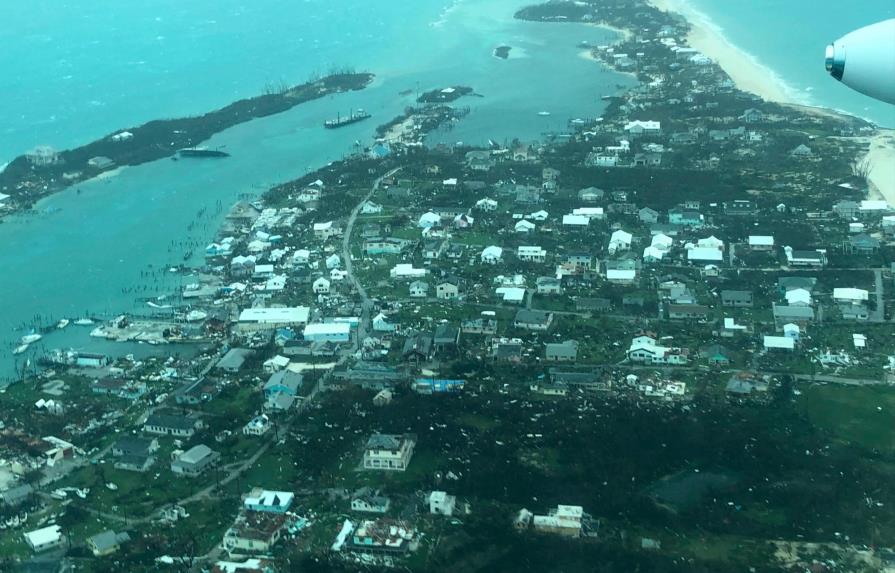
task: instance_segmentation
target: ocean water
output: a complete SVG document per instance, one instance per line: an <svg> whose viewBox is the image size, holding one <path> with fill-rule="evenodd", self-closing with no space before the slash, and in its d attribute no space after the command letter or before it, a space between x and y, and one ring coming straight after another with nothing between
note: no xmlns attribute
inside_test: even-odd
<svg viewBox="0 0 895 573"><path fill-rule="evenodd" d="M875 100L854 91L830 77L824 67L825 46L855 29L886 19L895 17L895 0L863 0L847 3L811 0L688 0L691 5L710 18L729 40L768 67L788 86L795 99L803 103L837 109L868 119L884 127L895 128L895 106Z"/></svg>
<svg viewBox="0 0 895 573"><path fill-rule="evenodd" d="M370 142L376 126L398 115L414 98L399 93L460 84L471 86L484 97L461 100L472 112L451 131L436 135L435 140L477 142L538 138L543 132L563 129L570 118L599 116L605 106L599 97L632 85L633 80L579 57L578 42L610 42L615 34L596 26L519 22L512 16L527 0L415 0L411 11L406 3L321 0L236 2L229 0L182 2L162 0L134 3L88 0L35 0L32 13L0 29L5 75L0 78L0 153L10 158L40 143L65 148L152 118L198 113L260 92L269 81L302 82L310 73L344 65L374 72L378 78L369 89L303 104L285 113L243 124L215 136L207 145L225 147L233 156L221 161L161 161L125 169L113 177L82 184L39 202L36 215L12 217L0 226L0 268L0 294L5 306L0 318L0 380L9 380L24 361L54 347L119 353L176 353L179 348L113 344L88 337L89 328L71 326L48 336L22 356L10 352L32 324L90 315L139 314L150 309L136 298L160 296L196 279L165 271L193 250L189 263L200 265L203 248L213 237L227 209L238 197L258 195L273 184L294 178L351 152L356 141ZM369 110L375 118L340 130L323 130L323 120L359 107ZM500 60L491 51L503 43L514 47L513 58Z"/></svg>

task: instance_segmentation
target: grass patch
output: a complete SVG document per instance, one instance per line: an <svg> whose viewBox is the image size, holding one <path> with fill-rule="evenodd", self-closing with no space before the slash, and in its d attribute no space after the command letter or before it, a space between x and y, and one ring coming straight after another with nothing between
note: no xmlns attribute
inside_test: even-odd
<svg viewBox="0 0 895 573"><path fill-rule="evenodd" d="M895 451L895 434L892 430L895 425L895 389L880 387L861 387L830 385L817 385L806 389L801 397L800 406L814 424L833 435L839 440L869 449L874 449L891 453Z"/></svg>

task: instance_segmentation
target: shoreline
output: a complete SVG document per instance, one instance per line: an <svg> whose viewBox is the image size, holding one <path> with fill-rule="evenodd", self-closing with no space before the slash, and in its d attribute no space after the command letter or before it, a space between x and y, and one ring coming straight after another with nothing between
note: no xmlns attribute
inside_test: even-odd
<svg viewBox="0 0 895 573"><path fill-rule="evenodd" d="M660 11L676 13L686 20L691 27L687 37L688 44L713 60L724 70L739 89L759 96L768 101L781 104L791 104L808 107L793 96L790 89L773 70L762 64L753 56L730 42L722 33L711 26L704 15L682 0L647 0L649 4Z"/></svg>
<svg viewBox="0 0 895 573"><path fill-rule="evenodd" d="M707 20L707 16L694 8L685 0L646 0L649 4L660 11L678 14L691 26L687 38L688 44L710 58L727 73L738 89L758 96L767 101L777 103L807 113L833 118L840 118L851 114L820 106L807 104L794 97L791 88L785 84L773 70L762 64L752 55L732 43ZM895 207L895 131L879 128L877 134L867 139L869 150L858 161L867 162L870 168L867 177L868 188L867 193L868 198L882 198Z"/></svg>

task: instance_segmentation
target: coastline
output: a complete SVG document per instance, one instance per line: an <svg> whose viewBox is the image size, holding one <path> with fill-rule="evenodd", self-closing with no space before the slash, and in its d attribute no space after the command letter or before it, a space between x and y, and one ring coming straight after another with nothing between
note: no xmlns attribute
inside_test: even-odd
<svg viewBox="0 0 895 573"><path fill-rule="evenodd" d="M755 57L729 42L727 38L708 21L706 15L693 8L686 0L647 0L649 4L661 11L676 13L685 19L690 26L687 41L689 45L715 61L729 76L739 89L756 95L768 101L791 107L803 112L835 118L840 118L847 114L831 109L809 105L799 101L792 95L792 91L771 69L757 61ZM858 160L868 163L868 198L884 199L891 205L895 206L895 130L880 130L876 135L866 140L869 146L868 152Z"/></svg>
<svg viewBox="0 0 895 573"><path fill-rule="evenodd" d="M739 89L759 96L768 101L783 104L801 104L792 95L790 90L771 69L757 61L753 56L729 42L720 31L711 26L704 15L683 0L647 0L649 4L661 11L676 13L685 19L691 27L687 37L689 45L711 58L727 73Z"/></svg>

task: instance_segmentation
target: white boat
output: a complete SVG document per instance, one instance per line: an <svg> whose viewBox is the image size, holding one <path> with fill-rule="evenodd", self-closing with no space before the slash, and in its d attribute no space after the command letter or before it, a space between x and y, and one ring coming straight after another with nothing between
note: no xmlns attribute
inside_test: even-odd
<svg viewBox="0 0 895 573"><path fill-rule="evenodd" d="M185 317L188 322L193 322L200 321L206 319L208 315L206 312L199 310L192 310Z"/></svg>
<svg viewBox="0 0 895 573"><path fill-rule="evenodd" d="M549 116L552 114L548 111L541 111L537 113L540 116Z"/></svg>
<svg viewBox="0 0 895 573"><path fill-rule="evenodd" d="M28 349L29 345L30 344L21 344L13 350L13 354L16 355L20 354L24 352Z"/></svg>
<svg viewBox="0 0 895 573"><path fill-rule="evenodd" d="M57 326L57 329L63 329L67 327L70 323L71 322L67 319L62 319L58 322Z"/></svg>
<svg viewBox="0 0 895 573"><path fill-rule="evenodd" d="M38 341L43 337L39 334L30 334L22 337L21 340L21 344L27 345Z"/></svg>
<svg viewBox="0 0 895 573"><path fill-rule="evenodd" d="M88 318L83 318L75 321L74 324L80 326L89 326L94 324L94 321Z"/></svg>

